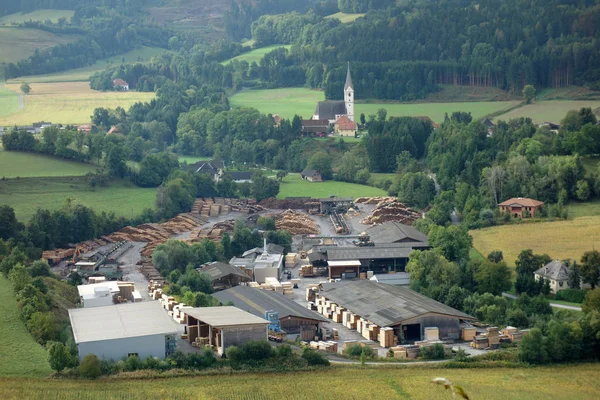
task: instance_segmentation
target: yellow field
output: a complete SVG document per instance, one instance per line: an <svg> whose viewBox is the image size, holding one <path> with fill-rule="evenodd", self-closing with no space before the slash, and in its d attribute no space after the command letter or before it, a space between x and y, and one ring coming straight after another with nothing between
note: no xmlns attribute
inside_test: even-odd
<svg viewBox="0 0 600 400"><path fill-rule="evenodd" d="M342 399L346 400L385 399L452 399L452 394L441 386L430 383L433 378L444 377L461 386L472 399L501 400L600 399L600 368L595 364L536 368L448 369L440 369L383 367L379 368L337 367L322 371L283 374L278 373L202 376L185 378L142 380L101 380L97 381L28 379L22 378L0 378L0 391L3 399L43 398L48 399L181 399L305 399Z"/></svg>
<svg viewBox="0 0 600 400"><path fill-rule="evenodd" d="M53 123L72 124L89 123L94 109L98 107L114 108L121 106L127 110L130 106L139 101L146 102L154 98L155 93L121 92L103 92L91 90L88 82L71 82L67 83L31 83L31 94L24 96L24 109L0 117L0 125L27 125L40 120L49 121ZM20 84L7 84L6 88L18 92Z"/></svg>
<svg viewBox="0 0 600 400"><path fill-rule="evenodd" d="M590 107L593 109L600 107L600 100L549 100L547 101L540 101L514 109L508 112L495 117L494 120L502 120L507 121L514 118L527 117L531 118L534 123L539 124L547 121L558 124L564 118L568 111L573 110L578 110L584 107Z"/></svg>
<svg viewBox="0 0 600 400"><path fill-rule="evenodd" d="M504 257L509 265L513 265L518 255L522 250L531 249L536 253L545 253L555 259L564 259L568 258L579 260L584 252L600 248L600 216L588 216L565 221L505 225L478 230L469 231L473 239L473 247L485 256L494 250L503 250Z"/></svg>

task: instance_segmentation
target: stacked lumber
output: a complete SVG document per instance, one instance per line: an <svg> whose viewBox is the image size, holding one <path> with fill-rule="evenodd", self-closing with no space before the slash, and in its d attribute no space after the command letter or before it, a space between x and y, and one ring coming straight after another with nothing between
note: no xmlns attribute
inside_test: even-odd
<svg viewBox="0 0 600 400"><path fill-rule="evenodd" d="M209 346L210 342L210 341L209 337L195 337L194 341L191 342L193 348L194 347L201 348L207 346Z"/></svg>
<svg viewBox="0 0 600 400"><path fill-rule="evenodd" d="M284 296L288 297L293 299L294 297L293 286L292 282L281 282L281 284L283 288L283 292Z"/></svg>
<svg viewBox="0 0 600 400"><path fill-rule="evenodd" d="M154 266L154 265L149 262L143 262L141 266L138 269L149 281L158 287L163 287L165 280L162 276Z"/></svg>
<svg viewBox="0 0 600 400"><path fill-rule="evenodd" d="M355 200L354 203L359 204L378 204L382 202L391 201L393 201L397 199L394 197L381 196L377 196L375 197L360 197Z"/></svg>
<svg viewBox="0 0 600 400"><path fill-rule="evenodd" d="M181 303L176 305L173 308L173 319L177 322L181 324L186 324L187 322L187 315L186 315L184 310L194 308Z"/></svg>
<svg viewBox="0 0 600 400"><path fill-rule="evenodd" d="M430 341L438 341L439 339L439 329L436 327L426 327L425 326L424 331L425 340Z"/></svg>
<svg viewBox="0 0 600 400"><path fill-rule="evenodd" d="M305 214L288 209L277 216L276 217L276 228L279 230L288 230L292 235L303 234L317 234L321 232L319 227L312 218Z"/></svg>
<svg viewBox="0 0 600 400"><path fill-rule="evenodd" d="M43 251L42 258L49 262L51 264L53 264L61 261L71 257L75 254L75 249L69 248L71 249L57 249L53 250Z"/></svg>
<svg viewBox="0 0 600 400"><path fill-rule="evenodd" d="M299 276L302 277L310 277L314 276L313 266L309 264L310 265L305 265L301 266L299 273Z"/></svg>
<svg viewBox="0 0 600 400"><path fill-rule="evenodd" d="M320 206L320 202L312 198L304 197L294 197L292 198L288 197L288 198L279 200L274 198L269 198L261 200L259 204L264 207L268 209L277 209L281 210L294 209L313 210L314 209L318 210Z"/></svg>
<svg viewBox="0 0 600 400"><path fill-rule="evenodd" d="M404 345L400 346L391 347L391 351L392 351L395 359L415 359L419 356L421 349L418 345Z"/></svg>
<svg viewBox="0 0 600 400"><path fill-rule="evenodd" d="M489 346L491 347L495 345L499 345L500 341L500 336L499 329L496 327L490 327L485 331L487 331L487 335Z"/></svg>
<svg viewBox="0 0 600 400"><path fill-rule="evenodd" d="M298 259L298 254L296 253L288 253L285 257L285 265L289 268L293 267L296 263Z"/></svg>
<svg viewBox="0 0 600 400"><path fill-rule="evenodd" d="M117 283L119 290L119 294L122 298L127 300L128 301L132 301L133 299L133 291L135 291L134 283L132 282L117 282Z"/></svg>
<svg viewBox="0 0 600 400"><path fill-rule="evenodd" d="M309 344L310 348L315 350L319 350L328 352L337 353L338 351L338 346L337 342L333 341L311 341Z"/></svg>
<svg viewBox="0 0 600 400"><path fill-rule="evenodd" d="M410 208L404 204L396 200L388 200L379 202L371 214L363 219L361 223L368 225L378 225L387 222L393 221L408 225L412 225L417 219L421 218L421 213L418 212Z"/></svg>
<svg viewBox="0 0 600 400"><path fill-rule="evenodd" d="M380 329L378 337L378 341L381 347L387 348L392 346L396 344L394 341L394 333L393 328L387 327L385 327Z"/></svg>
<svg viewBox="0 0 600 400"><path fill-rule="evenodd" d="M463 327L465 328L461 328L461 339L464 341L471 341L475 338L476 334L476 328L474 327Z"/></svg>

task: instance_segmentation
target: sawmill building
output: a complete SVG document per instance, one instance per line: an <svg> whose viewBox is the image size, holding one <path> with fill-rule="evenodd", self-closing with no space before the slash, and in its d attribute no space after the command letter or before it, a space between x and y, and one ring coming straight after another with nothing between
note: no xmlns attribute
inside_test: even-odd
<svg viewBox="0 0 600 400"><path fill-rule="evenodd" d="M239 285L240 283L252 281L251 277L239 268L231 264L220 262L211 262L204 265L196 271L207 273L211 277L213 288L216 291L227 289Z"/></svg>
<svg viewBox="0 0 600 400"><path fill-rule="evenodd" d="M303 340L313 340L316 333L319 328L319 324L328 320L319 314L306 308L293 300L288 298L282 294L269 290L264 290L247 286L239 286L213 294L221 303L232 302L234 306L257 316L261 317L265 316L265 311L272 311L277 313L280 323L281 329L288 334L300 334Z"/></svg>
<svg viewBox="0 0 600 400"><path fill-rule="evenodd" d="M438 327L440 339L458 339L460 335L460 321L473 321L475 318L402 286L390 285L364 280L358 281L346 281L322 284L318 295L357 316L369 324L374 324L379 328L392 328L395 336L409 342L423 340L425 327Z"/></svg>

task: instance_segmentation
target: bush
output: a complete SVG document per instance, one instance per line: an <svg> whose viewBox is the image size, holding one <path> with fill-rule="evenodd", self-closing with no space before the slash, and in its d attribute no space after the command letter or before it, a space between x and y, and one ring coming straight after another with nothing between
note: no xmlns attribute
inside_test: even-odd
<svg viewBox="0 0 600 400"><path fill-rule="evenodd" d="M124 370L128 372L134 371L138 370L142 368L142 363L138 356L129 356L125 361L125 363Z"/></svg>
<svg viewBox="0 0 600 400"><path fill-rule="evenodd" d="M442 344L435 344L432 346L422 347L420 354L420 358L428 360L437 360L445 358L445 352L444 348Z"/></svg>
<svg viewBox="0 0 600 400"><path fill-rule="evenodd" d="M557 301L558 300L566 301L576 303L583 303L586 294L586 290L582 289L574 289L568 288L570 289L565 289L557 292L555 297Z"/></svg>
<svg viewBox="0 0 600 400"><path fill-rule="evenodd" d="M330 365L329 360L322 354L318 352L307 347L303 349L302 358L307 361L309 367L310 366L322 365L326 366Z"/></svg>
<svg viewBox="0 0 600 400"><path fill-rule="evenodd" d="M242 347L231 346L226 351L226 356L233 365L240 365L242 364L252 366L264 365L267 360L275 356L275 351L268 341L253 341L245 343Z"/></svg>
<svg viewBox="0 0 600 400"><path fill-rule="evenodd" d="M364 355L364 359L370 359L375 357L376 355L375 351L371 347L365 346L363 347L359 345L350 345L345 351L344 349L344 354L349 357L354 358L359 358Z"/></svg>
<svg viewBox="0 0 600 400"><path fill-rule="evenodd" d="M102 375L101 365L100 361L96 355L92 354L89 354L84 357L79 367L79 372L82 377L90 379L95 379Z"/></svg>
<svg viewBox="0 0 600 400"><path fill-rule="evenodd" d="M111 375L116 373L117 372L116 363L112 360L111 360L104 359L100 360L100 366L101 374L104 375Z"/></svg>

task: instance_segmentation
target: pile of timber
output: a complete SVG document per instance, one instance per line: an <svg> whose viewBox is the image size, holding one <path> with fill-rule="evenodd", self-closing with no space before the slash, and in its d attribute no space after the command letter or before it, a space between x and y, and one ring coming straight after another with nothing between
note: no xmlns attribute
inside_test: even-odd
<svg viewBox="0 0 600 400"><path fill-rule="evenodd" d="M421 218L421 214L402 203L396 200L392 200L390 201L383 201L379 203L370 215L363 219L362 223L369 225L378 225L387 222L393 221L408 225L412 225L417 219Z"/></svg>
<svg viewBox="0 0 600 400"><path fill-rule="evenodd" d="M206 238L216 243L220 242L224 233L228 233L231 235L234 229L235 223L235 219L218 222L211 227L206 227L199 229L192 230L189 241L193 242L197 242L201 241Z"/></svg>
<svg viewBox="0 0 600 400"><path fill-rule="evenodd" d="M206 218L211 217L216 217L220 215L226 215L232 212L239 212L248 214L252 214L257 212L264 211L264 207L257 204L255 199L244 199L222 198L210 198L196 199L192 209L192 213L201 215L201 216Z"/></svg>
<svg viewBox="0 0 600 400"><path fill-rule="evenodd" d="M276 216L276 228L279 230L287 230L291 235L304 234L316 234L320 233L320 229L313 219L304 214L289 209Z"/></svg>
<svg viewBox="0 0 600 400"><path fill-rule="evenodd" d="M46 260L51 265L71 257L75 254L75 249L69 248L71 249L57 249L53 250L43 251L42 255L42 259Z"/></svg>
<svg viewBox="0 0 600 400"><path fill-rule="evenodd" d="M390 348L393 353L393 357L396 359L415 359L420 355L421 347L414 345L404 345L400 346L395 346Z"/></svg>
<svg viewBox="0 0 600 400"><path fill-rule="evenodd" d="M337 353L338 351L338 343L334 341L313 341L309 342L309 347L314 350L326 351L327 352Z"/></svg>
<svg viewBox="0 0 600 400"><path fill-rule="evenodd" d="M140 267L138 268L139 272L143 274L149 282L154 283L159 289L164 284L165 280L162 276L154 266L147 258L142 263Z"/></svg>
<svg viewBox="0 0 600 400"><path fill-rule="evenodd" d="M490 349L496 349L503 343L520 342L522 339L529 331L525 330L520 332L517 328L508 326L501 333L497 327L488 327L485 333L475 336L470 344L472 348L489 350Z"/></svg>
<svg viewBox="0 0 600 400"><path fill-rule="evenodd" d="M271 198L263 199L259 204L263 207L267 209L276 209L285 210L289 209L304 210L319 210L320 206L320 202L312 198L304 197L297 197L291 198L287 197L289 198L279 200L275 198Z"/></svg>
<svg viewBox="0 0 600 400"><path fill-rule="evenodd" d="M299 272L299 276L302 277L313 277L314 275L314 270L312 265L302 265Z"/></svg>
<svg viewBox="0 0 600 400"><path fill-rule="evenodd" d="M355 200L354 203L359 204L378 204L382 202L387 202L396 200L396 198L394 197L378 196L376 197L360 197Z"/></svg>

